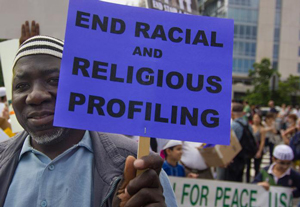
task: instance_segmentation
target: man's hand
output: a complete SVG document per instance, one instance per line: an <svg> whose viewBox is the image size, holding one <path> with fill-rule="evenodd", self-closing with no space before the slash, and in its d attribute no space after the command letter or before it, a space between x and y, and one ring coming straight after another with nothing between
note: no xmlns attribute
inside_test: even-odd
<svg viewBox="0 0 300 207"><path fill-rule="evenodd" d="M39 25L38 23L35 23L35 21L32 21L31 26L31 30L29 24L29 23L27 20L24 25L23 23L22 25L21 32L21 36L19 40L20 45L25 41L31 37L35 36L40 34Z"/></svg>
<svg viewBox="0 0 300 207"><path fill-rule="evenodd" d="M262 152L260 151L258 151L255 156L256 160L257 159L261 158L262 154Z"/></svg>
<svg viewBox="0 0 300 207"><path fill-rule="evenodd" d="M190 173L186 176L189 178L198 178L199 174L194 173Z"/></svg>
<svg viewBox="0 0 300 207"><path fill-rule="evenodd" d="M126 160L124 172L124 179L120 185L117 194L113 200L113 207L142 207L140 206L149 207L166 207L163 194L163 190L159 179L159 175L163 162L160 156L155 154L151 154L136 160L133 156L129 156ZM136 170L147 170L140 175L136 177Z"/></svg>
<svg viewBox="0 0 300 207"><path fill-rule="evenodd" d="M270 184L268 182L264 181L263 182L259 182L256 184L265 188L265 190L267 190L268 191L270 187Z"/></svg>

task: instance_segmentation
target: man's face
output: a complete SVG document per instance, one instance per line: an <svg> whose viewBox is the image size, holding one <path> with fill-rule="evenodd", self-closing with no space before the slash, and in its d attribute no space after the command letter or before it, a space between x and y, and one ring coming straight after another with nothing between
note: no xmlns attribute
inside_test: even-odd
<svg viewBox="0 0 300 207"><path fill-rule="evenodd" d="M182 145L178 145L174 147L172 148L174 149L167 149L168 157L177 162L180 161L183 151L182 150Z"/></svg>
<svg viewBox="0 0 300 207"><path fill-rule="evenodd" d="M286 160L282 160L274 158L273 160L276 164L275 167L276 167L278 171L284 172L289 169L292 163L292 161Z"/></svg>
<svg viewBox="0 0 300 207"><path fill-rule="evenodd" d="M38 144L49 144L59 142L62 138L62 136L68 130L64 128L53 127L53 122L59 75L61 59L48 55L32 55L23 57L18 61L14 68L12 91L12 104L17 118L22 127L27 131Z"/></svg>

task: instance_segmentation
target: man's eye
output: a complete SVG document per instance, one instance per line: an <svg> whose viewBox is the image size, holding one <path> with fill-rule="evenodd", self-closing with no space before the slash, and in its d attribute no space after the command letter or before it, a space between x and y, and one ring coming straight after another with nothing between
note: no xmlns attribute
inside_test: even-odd
<svg viewBox="0 0 300 207"><path fill-rule="evenodd" d="M50 78L48 82L54 84L58 84L59 79L57 78L51 78L51 80Z"/></svg>
<svg viewBox="0 0 300 207"><path fill-rule="evenodd" d="M24 90L25 89L29 87L29 84L25 83L21 83L16 85L16 89Z"/></svg>

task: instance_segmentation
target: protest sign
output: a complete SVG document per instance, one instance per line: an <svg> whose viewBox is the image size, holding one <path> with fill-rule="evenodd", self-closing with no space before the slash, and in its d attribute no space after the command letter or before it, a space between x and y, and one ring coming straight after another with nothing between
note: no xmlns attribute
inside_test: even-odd
<svg viewBox="0 0 300 207"><path fill-rule="evenodd" d="M6 94L7 98L10 117L10 121L13 133L18 132L19 132L23 130L23 129L18 122L11 104L12 96L11 97L12 91L12 74L13 76L12 69L12 65L16 54L19 47L19 41L18 39L15 39L6 41L0 43L0 55L2 70L4 82L6 90Z"/></svg>
<svg viewBox="0 0 300 207"><path fill-rule="evenodd" d="M57 126L149 137L155 137L222 144L229 144L230 130L230 115L232 72L233 20L171 13L134 7L125 6L92 0L70 0L66 31L64 52L62 61L54 123Z"/></svg>
<svg viewBox="0 0 300 207"><path fill-rule="evenodd" d="M173 177L169 177L177 200L178 207L190 207L194 206L205 207L275 207L292 207L292 189L288 188L278 187L270 187L270 191L267 191L262 187L255 184L249 184L233 182L227 182L210 180L200 179L194 179Z"/></svg>

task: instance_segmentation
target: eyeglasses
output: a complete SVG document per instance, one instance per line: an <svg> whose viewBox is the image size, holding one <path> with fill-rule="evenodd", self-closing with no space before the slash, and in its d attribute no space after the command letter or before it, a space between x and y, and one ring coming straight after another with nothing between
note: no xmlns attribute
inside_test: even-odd
<svg viewBox="0 0 300 207"><path fill-rule="evenodd" d="M288 166L292 164L292 162L290 161L286 162L282 161L276 161L277 164L283 165L287 165Z"/></svg>

